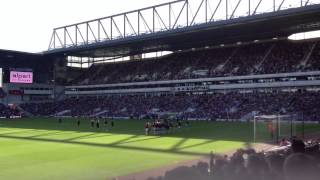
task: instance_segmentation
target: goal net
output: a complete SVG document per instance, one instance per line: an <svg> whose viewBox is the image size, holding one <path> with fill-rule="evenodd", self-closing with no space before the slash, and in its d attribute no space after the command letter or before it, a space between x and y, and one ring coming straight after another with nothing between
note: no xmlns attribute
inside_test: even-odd
<svg viewBox="0 0 320 180"><path fill-rule="evenodd" d="M260 116L254 116L254 142L278 142L283 138L291 138L291 137L296 135L296 125L297 119L296 115L262 115Z"/></svg>

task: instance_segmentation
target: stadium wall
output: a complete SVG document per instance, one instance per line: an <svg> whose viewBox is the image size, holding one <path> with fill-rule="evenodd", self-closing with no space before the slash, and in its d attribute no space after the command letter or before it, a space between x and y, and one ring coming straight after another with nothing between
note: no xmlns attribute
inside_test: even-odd
<svg viewBox="0 0 320 180"><path fill-rule="evenodd" d="M3 88L7 95L6 97L2 99L3 104L18 104L30 102L43 102L52 101L53 99L54 88L56 88L52 85L44 84L21 84L5 83L3 87Z"/></svg>

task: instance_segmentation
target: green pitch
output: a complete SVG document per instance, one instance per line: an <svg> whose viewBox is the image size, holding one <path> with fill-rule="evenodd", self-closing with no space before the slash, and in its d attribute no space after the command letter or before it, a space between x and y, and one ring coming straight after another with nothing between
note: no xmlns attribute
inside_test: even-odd
<svg viewBox="0 0 320 180"><path fill-rule="evenodd" d="M107 130L103 125L100 129L94 128L90 128L90 122L82 119L80 127L77 127L75 119L64 119L60 125L56 119L37 119L0 120L0 179L21 180L74 180L72 179L91 180L110 179L119 176L163 166L187 160L194 159L211 151L216 152L223 152L241 147L251 142L252 138L253 127L251 123L224 123L202 122L191 122L191 127L179 129L166 135L158 136L144 136L144 121L124 120L115 121L115 127Z"/></svg>

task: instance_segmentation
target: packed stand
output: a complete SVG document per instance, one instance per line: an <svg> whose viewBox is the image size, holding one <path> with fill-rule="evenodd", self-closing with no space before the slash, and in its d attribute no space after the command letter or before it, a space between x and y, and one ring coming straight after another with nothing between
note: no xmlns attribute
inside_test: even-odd
<svg viewBox="0 0 320 180"><path fill-rule="evenodd" d="M5 105L0 103L0 117L5 118L9 118L13 116L20 116L21 114L18 109L12 107L6 106Z"/></svg>
<svg viewBox="0 0 320 180"><path fill-rule="evenodd" d="M185 52L176 52L172 54L161 57L142 60L134 60L127 62L121 62L98 65L94 65L72 81L71 85L80 84L95 84L127 82L148 81L187 79L210 77L233 76L243 75L266 74L293 72L320 70L319 57L320 42L301 42L297 43L286 41L280 41L274 42L257 43L246 45L240 45L232 47L223 47L211 49L196 50L192 50Z"/></svg>
<svg viewBox="0 0 320 180"><path fill-rule="evenodd" d="M306 66L305 70L320 70L320 42L316 42L312 45L314 46L313 52L307 60L307 62L305 62Z"/></svg>
<svg viewBox="0 0 320 180"><path fill-rule="evenodd" d="M255 112L261 115L286 114L303 114L303 119L307 121L320 121L320 92L299 91L295 92L261 92L241 93L237 91L232 91L227 93L223 93L196 95L181 94L179 95L155 96L116 96L94 97L69 98L63 101L53 103L27 104L20 105L23 109L35 115L42 115L49 116L67 110L71 110L69 115L76 116L87 116L96 114L100 114L104 116L115 117L124 117L141 118L150 116L156 114L173 114L177 117L181 118L214 120L219 119L240 119Z"/></svg>
<svg viewBox="0 0 320 180"><path fill-rule="evenodd" d="M6 93L2 90L4 89L0 88L0 99L4 98L6 95Z"/></svg>

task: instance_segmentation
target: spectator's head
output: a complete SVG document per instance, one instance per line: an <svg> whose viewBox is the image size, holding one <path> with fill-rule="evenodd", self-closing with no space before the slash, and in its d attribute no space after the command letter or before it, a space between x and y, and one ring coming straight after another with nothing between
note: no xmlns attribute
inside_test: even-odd
<svg viewBox="0 0 320 180"><path fill-rule="evenodd" d="M257 154L252 154L248 156L248 162L247 166L248 172L249 177L252 177L254 179L258 179L262 177L265 177L269 172L268 166L265 160L263 155Z"/></svg>
<svg viewBox="0 0 320 180"><path fill-rule="evenodd" d="M276 154L272 154L266 157L266 160L268 164L268 166L272 175L277 178L279 179L280 177L280 180L283 176L283 166L285 158L285 157L279 154L275 153Z"/></svg>
<svg viewBox="0 0 320 180"><path fill-rule="evenodd" d="M305 151L305 145L303 141L298 139L293 139L292 144L292 152L295 153L304 153Z"/></svg>
<svg viewBox="0 0 320 180"><path fill-rule="evenodd" d="M284 173L286 180L318 180L320 176L319 171L319 167L317 167L316 161L311 156L301 153L295 153L287 157L284 164Z"/></svg>
<svg viewBox="0 0 320 180"><path fill-rule="evenodd" d="M179 179L188 180L201 179L202 174L194 168L187 167L185 166L181 166L183 167L179 167L171 171L167 172L166 171L165 178L163 179L168 180L181 180Z"/></svg>

